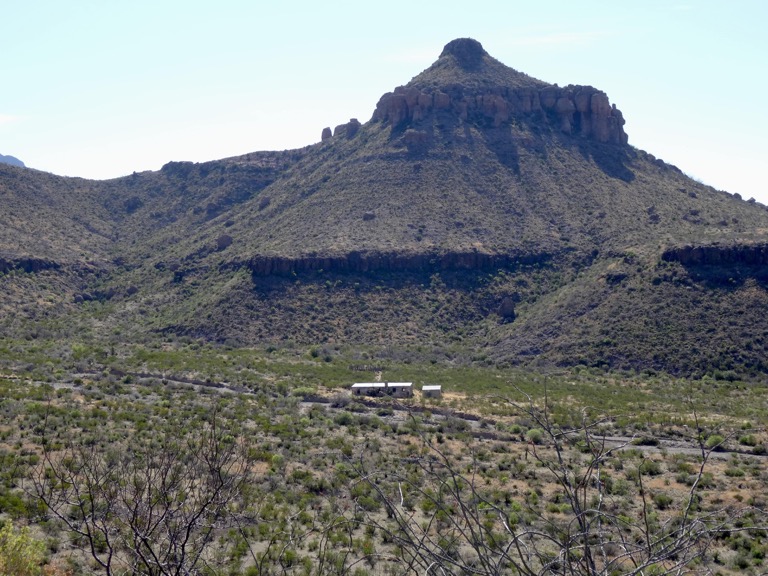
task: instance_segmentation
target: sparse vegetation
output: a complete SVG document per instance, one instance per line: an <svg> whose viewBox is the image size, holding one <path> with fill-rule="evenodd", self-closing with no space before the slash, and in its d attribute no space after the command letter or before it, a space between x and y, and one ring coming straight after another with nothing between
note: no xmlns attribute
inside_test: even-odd
<svg viewBox="0 0 768 576"><path fill-rule="evenodd" d="M527 559L529 569L560 557L573 571L585 570L584 529L595 530L594 510L607 515L601 529L604 545L594 547L596 567L607 561L616 571L638 557L625 546L642 536L669 534L686 502L693 527L709 527L697 537L696 558L678 554L679 561L695 571L717 565L723 573L758 571L758 558L734 552L717 530L740 529L739 550L760 549L764 521L759 503L766 475L764 459L737 451L746 426L758 444L764 442L765 413L750 409L766 402L761 389L748 389L749 399L705 409L708 387L656 377L622 377L587 371L544 374L480 367L449 370L433 363L386 364L386 375L427 374L431 383L443 376L448 395L423 407L420 400L353 399L345 389L321 384L351 382L359 373L343 349L330 365L300 346L293 353L181 344L145 347L119 345L113 350L80 346L56 352L56 344L42 346L51 360L46 370L25 371L41 342L4 343L16 357L4 359L0 406L4 466L0 514L20 525L30 522L37 542L46 542L46 557L76 574L90 571L91 542L98 558L113 557L113 571L129 565L131 543L120 515L143 501L131 495L142 470L161 470L163 466L146 465L165 454L189 486L201 486L206 472L194 465L199 450L188 451L216 418L223 446L238 446L250 461L237 493L207 526L214 528L196 563L200 573L215 569L233 574L298 573L322 574L361 569L374 574L392 567L420 572L437 560L448 573L469 565L495 573L520 560L507 546L516 537L536 553ZM63 490L82 483L124 505L94 505L100 516L79 516L78 506L62 506ZM117 522L105 538L88 536L88 519ZM722 412L743 410L733 427L723 423ZM680 400L661 400L660 390L685 390ZM185 499L157 500L193 506L194 487ZM710 451L704 444L717 434L721 451ZM89 470L104 482L87 484ZM577 523L580 514L592 519L587 526ZM474 522L481 540L469 537ZM549 537L527 541L540 530ZM578 490L579 513L570 490ZM572 542L560 553L557 542ZM641 411L638 395L648 395ZM606 399L599 413L592 407Z"/></svg>
<svg viewBox="0 0 768 576"><path fill-rule="evenodd" d="M464 39L449 53L402 92L428 105L401 118L387 113L302 150L254 153L209 163L169 162L160 170L97 183L0 165L0 576L79 576L89 574L212 576L447 574L495 575L764 574L767 539L766 487L768 315L768 264L765 253L768 213L762 206L706 187L643 151L591 137L580 110L565 124L553 107L537 109L536 100L577 90L546 85L489 59ZM345 388L353 381L374 379L443 385L443 398L353 398ZM518 89L542 90L521 113L513 100ZM451 98L465 98L466 110L452 109Z"/></svg>

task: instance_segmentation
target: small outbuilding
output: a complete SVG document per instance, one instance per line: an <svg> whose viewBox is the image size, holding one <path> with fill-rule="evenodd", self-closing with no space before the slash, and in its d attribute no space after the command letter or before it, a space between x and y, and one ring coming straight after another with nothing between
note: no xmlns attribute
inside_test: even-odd
<svg viewBox="0 0 768 576"><path fill-rule="evenodd" d="M413 387L412 383L408 382L387 382L387 393L395 397L401 398L406 397L413 397Z"/></svg>
<svg viewBox="0 0 768 576"><path fill-rule="evenodd" d="M427 398L440 398L442 395L441 385L424 385L422 388L422 397Z"/></svg>

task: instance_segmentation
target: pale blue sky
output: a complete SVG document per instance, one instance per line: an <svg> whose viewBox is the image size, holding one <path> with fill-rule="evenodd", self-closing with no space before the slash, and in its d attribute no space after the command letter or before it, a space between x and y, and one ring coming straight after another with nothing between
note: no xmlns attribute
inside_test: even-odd
<svg viewBox="0 0 768 576"><path fill-rule="evenodd" d="M169 160L205 161L260 150L295 148L319 141L321 130L355 117L367 122L380 95L409 80L435 60L447 42L458 37L475 37L497 60L544 81L561 84L589 84L601 89L623 111L631 144L673 164L707 184L768 203L765 138L768 133L768 65L768 3L763 0L627 0L440 2L289 1L280 2L143 0L122 1L104 0L5 0L0 23L2 86L0 93L0 153L17 156L29 166L59 174L95 178L108 178L160 167Z"/></svg>

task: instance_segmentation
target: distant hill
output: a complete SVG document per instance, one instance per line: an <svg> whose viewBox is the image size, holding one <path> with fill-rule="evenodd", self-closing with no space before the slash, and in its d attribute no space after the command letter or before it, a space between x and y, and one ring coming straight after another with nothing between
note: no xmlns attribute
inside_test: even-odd
<svg viewBox="0 0 768 576"><path fill-rule="evenodd" d="M13 156L0 154L0 163L8 164L15 166L23 167L26 165L22 161L17 158Z"/></svg>
<svg viewBox="0 0 768 576"><path fill-rule="evenodd" d="M400 358L422 355L444 360L514 364L603 366L612 369L659 370L677 374L760 374L768 371L768 317L753 312L768 306L768 214L765 207L693 181L676 168L630 145L621 111L596 87L550 85L493 60L475 39L450 41L432 67L380 98L368 122L353 120L322 132L322 142L298 150L254 153L205 163L169 162L160 170L102 182L59 177L35 171L0 166L0 269L26 271L2 277L8 298L0 307L0 328L20 336L76 329L80 338L187 336L239 345L295 343L346 346L386 352Z"/></svg>

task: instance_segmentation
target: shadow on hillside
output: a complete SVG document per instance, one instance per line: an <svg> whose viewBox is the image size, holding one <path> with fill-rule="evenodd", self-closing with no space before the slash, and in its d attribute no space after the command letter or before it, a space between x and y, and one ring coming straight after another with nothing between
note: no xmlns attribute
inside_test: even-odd
<svg viewBox="0 0 768 576"><path fill-rule="evenodd" d="M743 265L724 265L684 264L683 267L687 270L689 277L694 283L703 285L708 289L730 292L743 288L750 280L762 288L768 288L768 266L760 265L753 266Z"/></svg>
<svg viewBox="0 0 768 576"><path fill-rule="evenodd" d="M585 159L593 161L598 168L609 177L618 179L627 182L632 182L635 177L634 173L628 167L631 161L630 152L628 148L612 144L603 144L585 140L578 141L578 147L580 152Z"/></svg>
<svg viewBox="0 0 768 576"><path fill-rule="evenodd" d="M482 131L486 145L497 157L500 163L511 170L518 175L520 170L519 159L519 154L517 145L514 141L510 130L508 126L500 127L487 128Z"/></svg>
<svg viewBox="0 0 768 576"><path fill-rule="evenodd" d="M524 268L549 266L553 255L546 253L490 256L479 258L471 253L449 253L441 257L427 254L400 257L396 254L364 256L352 253L345 256L324 258L320 260L306 259L285 259L277 258L273 261L250 262L244 264L249 267L255 287L261 285L266 287L298 282L326 284L332 275L338 280L357 277L378 282L386 278L394 282L410 283L414 278L421 284L430 283L435 276L443 277L443 283L472 284L486 282L488 274L503 270L510 272ZM322 263L322 268L317 266L318 261Z"/></svg>

